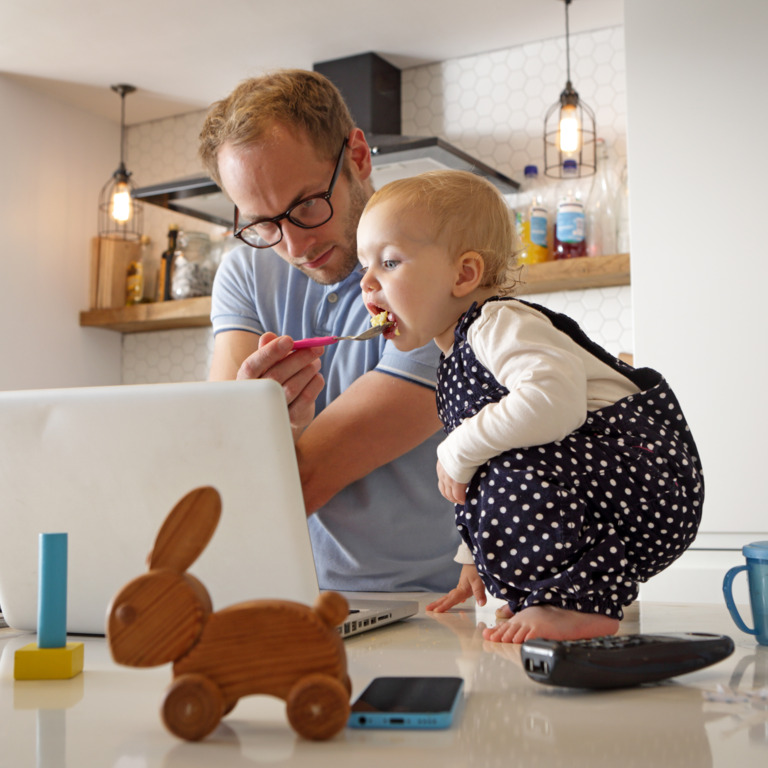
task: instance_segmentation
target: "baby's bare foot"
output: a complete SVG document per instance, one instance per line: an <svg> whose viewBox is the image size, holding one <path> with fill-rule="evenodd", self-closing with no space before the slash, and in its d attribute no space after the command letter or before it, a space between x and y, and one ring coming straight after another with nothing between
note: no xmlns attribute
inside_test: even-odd
<svg viewBox="0 0 768 768"><path fill-rule="evenodd" d="M618 631L619 621L603 615L577 612L553 606L532 606L513 615L501 625L483 631L484 639L492 642L521 643L533 638L545 638L553 640L572 640L585 639L614 634ZM501 608L497 615L505 609Z"/></svg>

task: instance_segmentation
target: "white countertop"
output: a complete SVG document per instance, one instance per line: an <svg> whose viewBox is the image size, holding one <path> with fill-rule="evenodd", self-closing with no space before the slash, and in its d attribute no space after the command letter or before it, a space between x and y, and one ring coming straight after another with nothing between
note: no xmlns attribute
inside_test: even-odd
<svg viewBox="0 0 768 768"><path fill-rule="evenodd" d="M465 700L451 729L443 731L361 731L346 729L328 742L305 742L288 726L283 701L262 696L244 698L204 743L184 743L165 730L158 709L171 676L169 666L148 670L119 667L112 662L104 638L84 638L85 672L70 681L13 681L14 650L34 640L34 636L0 629L0 766L10 768L60 768L251 767L266 765L322 766L451 766L591 767L666 766L744 768L768 765L768 647L761 647L732 624L724 605L643 604L623 622L621 632L696 631L730 634L737 646L734 655L716 665L656 686L608 692L585 692L551 688L530 681L521 668L519 647L485 643L480 633L483 623L493 623L492 609L456 611L440 616L422 612L431 596L417 595L423 610L410 620L345 641L354 699L373 677L383 675L459 675L465 679Z"/></svg>

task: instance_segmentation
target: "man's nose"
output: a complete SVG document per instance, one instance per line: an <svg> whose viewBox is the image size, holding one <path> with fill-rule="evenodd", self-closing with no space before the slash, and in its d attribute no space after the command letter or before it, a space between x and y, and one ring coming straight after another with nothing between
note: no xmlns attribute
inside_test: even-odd
<svg viewBox="0 0 768 768"><path fill-rule="evenodd" d="M297 226L287 221L282 222L283 241L291 257L298 259L305 253L309 246L313 244L316 238L317 228L307 229Z"/></svg>

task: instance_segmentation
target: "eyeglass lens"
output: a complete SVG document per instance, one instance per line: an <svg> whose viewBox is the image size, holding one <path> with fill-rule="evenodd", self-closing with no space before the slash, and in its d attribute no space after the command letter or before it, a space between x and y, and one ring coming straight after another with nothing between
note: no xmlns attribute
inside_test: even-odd
<svg viewBox="0 0 768 768"><path fill-rule="evenodd" d="M333 211L329 201L323 196L316 196L302 201L285 213L285 218L291 223L301 228L312 228L320 226L331 218ZM240 235L247 243L255 245L268 246L278 243L282 237L282 229L279 221L264 221L255 224L243 230Z"/></svg>

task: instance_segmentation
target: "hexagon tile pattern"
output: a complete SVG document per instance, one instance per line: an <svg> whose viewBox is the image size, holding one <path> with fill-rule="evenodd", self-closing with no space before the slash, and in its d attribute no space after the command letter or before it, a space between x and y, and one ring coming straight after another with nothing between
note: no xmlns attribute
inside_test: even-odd
<svg viewBox="0 0 768 768"><path fill-rule="evenodd" d="M137 384L175 382L200 381L206 380L211 361L213 345L213 335L210 329L201 328L184 329L127 334L123 335L122 353L123 367L123 384Z"/></svg>

